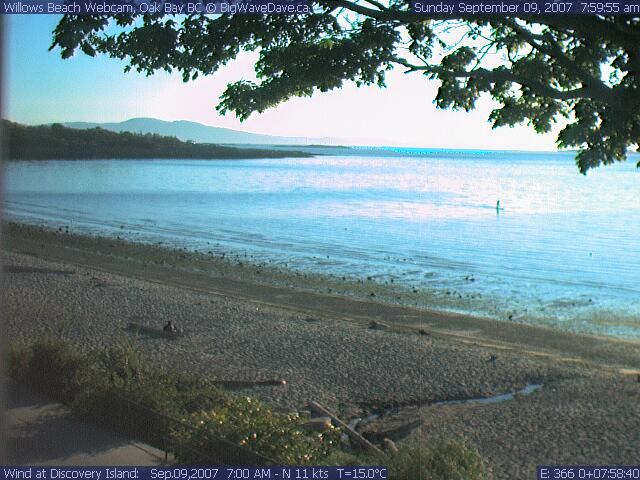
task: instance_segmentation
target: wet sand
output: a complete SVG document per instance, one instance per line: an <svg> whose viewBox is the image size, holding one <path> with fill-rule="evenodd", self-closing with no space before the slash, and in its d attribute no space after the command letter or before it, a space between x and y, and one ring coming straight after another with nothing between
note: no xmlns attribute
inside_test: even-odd
<svg viewBox="0 0 640 480"><path fill-rule="evenodd" d="M496 478L533 478L536 464L567 463L637 464L640 441L640 383L629 372L640 367L640 344L466 316L439 313L380 302L385 286L340 283L335 279L305 276L302 289L291 289L302 275L229 259L126 242L43 230L35 227L8 225L5 231L5 331L12 341L26 341L47 332L60 332L83 349L134 342L159 366L196 372L226 384L286 380L287 385L246 387L242 390L286 411L303 409L311 399L324 404L346 420L378 413L383 416L360 426L366 430L384 430L419 419L422 423L408 435L427 443L440 436L463 436L475 443L492 464ZM517 390L529 384L543 384L542 389L530 395L491 405L468 404L432 405L441 401L493 396ZM154 334L170 319L186 330L183 337L171 340ZM349 297L324 293L329 288L357 291ZM143 327L138 333L126 328L130 323Z"/></svg>

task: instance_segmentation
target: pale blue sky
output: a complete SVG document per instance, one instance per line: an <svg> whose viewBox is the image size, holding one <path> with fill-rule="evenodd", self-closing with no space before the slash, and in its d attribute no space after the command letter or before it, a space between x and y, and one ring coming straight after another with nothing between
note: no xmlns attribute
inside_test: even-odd
<svg viewBox="0 0 640 480"><path fill-rule="evenodd" d="M62 61L57 51L48 52L52 31L59 19L56 15L8 15L7 118L29 124L72 121L120 121L134 117L152 117L168 120L184 120L266 134L317 137L335 137L351 143L463 148L484 148L530 150L551 150L555 148L553 134L537 135L528 127L504 128L492 131L486 119L491 106L490 101L481 101L478 109L470 113L437 110L433 104L437 84L416 74L407 75L399 71L391 73L386 90L376 87L358 88L351 84L340 90L291 101L242 123L231 115L221 117L215 110L216 101L227 83L242 78L253 78L251 57L246 56L212 76L185 84L178 75L161 73L148 77L135 73L123 73L123 62L102 57L92 58L79 54L70 60Z"/></svg>

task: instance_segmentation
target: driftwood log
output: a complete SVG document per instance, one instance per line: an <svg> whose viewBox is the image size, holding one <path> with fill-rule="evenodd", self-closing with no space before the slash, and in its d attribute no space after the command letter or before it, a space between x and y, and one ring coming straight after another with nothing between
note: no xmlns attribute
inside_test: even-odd
<svg viewBox="0 0 640 480"><path fill-rule="evenodd" d="M280 379L266 380L220 380L213 380L212 383L219 386L231 388L241 388L259 386L283 386L288 383L284 380Z"/></svg>
<svg viewBox="0 0 640 480"><path fill-rule="evenodd" d="M170 332L164 331L164 327L154 326L149 326L137 323L130 322L125 329L130 332L142 337L161 338L173 339L178 338L185 335L185 333L181 328L174 332Z"/></svg>
<svg viewBox="0 0 640 480"><path fill-rule="evenodd" d="M364 437L373 442L383 442L386 438L395 441L401 440L409 435L412 431L421 426L422 421L418 419L386 430L362 432Z"/></svg>
<svg viewBox="0 0 640 480"><path fill-rule="evenodd" d="M366 451L373 454L382 456L385 453L379 448L370 442L357 432L324 407L316 402L313 401L309 403L309 407L320 414L331 418L336 425L343 429L344 433L353 441Z"/></svg>

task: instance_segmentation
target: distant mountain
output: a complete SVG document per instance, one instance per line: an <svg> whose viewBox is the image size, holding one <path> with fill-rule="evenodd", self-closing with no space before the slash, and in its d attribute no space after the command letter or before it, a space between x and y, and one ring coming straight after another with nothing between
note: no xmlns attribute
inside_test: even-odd
<svg viewBox="0 0 640 480"><path fill-rule="evenodd" d="M146 133L156 134L164 136L174 136L183 141L192 141L202 143L257 145L295 145L324 144L329 145L337 143L334 139L329 138L295 137L283 137L258 134L218 127L214 127L190 121L166 121L150 118L134 118L122 122L110 123L71 122L62 124L67 127L79 129L91 129L97 127L117 132Z"/></svg>

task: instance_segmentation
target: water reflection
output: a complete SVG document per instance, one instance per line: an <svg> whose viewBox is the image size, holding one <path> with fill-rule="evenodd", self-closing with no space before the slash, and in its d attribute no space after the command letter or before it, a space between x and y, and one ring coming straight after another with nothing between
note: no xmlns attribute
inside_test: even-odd
<svg viewBox="0 0 640 480"><path fill-rule="evenodd" d="M429 151L422 156L400 157L398 152L387 152L388 156L326 156L308 159L209 161L192 160L28 162L7 165L7 214L24 221L71 225L73 229L204 249L213 242L232 251L248 252L263 261L332 274L365 277L375 275L432 293L430 306L468 311L497 318L553 324L563 328L627 336L640 336L638 296L640 292L640 249L636 246L640 231L639 173L631 162L600 169L586 176L578 174L571 155L477 152L456 153Z"/></svg>

